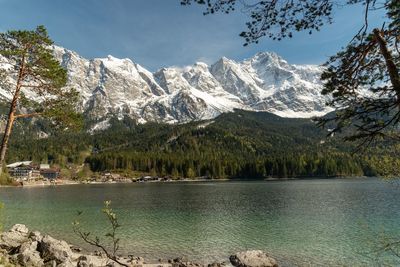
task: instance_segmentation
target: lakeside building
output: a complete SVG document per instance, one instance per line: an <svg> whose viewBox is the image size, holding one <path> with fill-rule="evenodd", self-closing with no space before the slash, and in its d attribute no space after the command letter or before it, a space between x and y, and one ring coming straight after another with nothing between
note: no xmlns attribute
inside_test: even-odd
<svg viewBox="0 0 400 267"><path fill-rule="evenodd" d="M20 161L22 162L17 162L7 165L8 171L11 177L17 181L27 181L39 179L44 178L51 180L58 179L60 171L57 169L50 168L50 164L42 164L38 165L31 162L33 161Z"/></svg>
<svg viewBox="0 0 400 267"><path fill-rule="evenodd" d="M44 178L51 180L54 180L59 178L60 171L58 169L46 168L40 168L40 175Z"/></svg>
<svg viewBox="0 0 400 267"><path fill-rule="evenodd" d="M22 161L20 162L16 162L12 164L7 165L8 171L12 178L13 177L15 180L20 181L25 181L35 179L40 177L40 172L36 167L36 166L32 164L32 161Z"/></svg>

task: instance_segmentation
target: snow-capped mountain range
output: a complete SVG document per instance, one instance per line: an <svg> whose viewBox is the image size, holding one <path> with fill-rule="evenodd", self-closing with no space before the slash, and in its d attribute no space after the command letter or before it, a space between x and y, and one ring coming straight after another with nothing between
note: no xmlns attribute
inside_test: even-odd
<svg viewBox="0 0 400 267"><path fill-rule="evenodd" d="M276 54L268 52L260 53L249 59L238 62L223 57L215 63L211 65L199 62L185 68L171 67L161 69L153 73L129 59L118 59L110 56L106 58L86 59L74 52L54 45L54 54L68 71L68 86L73 87L80 92L82 101L82 111L88 116L98 121L97 127L102 128L107 126L108 117L115 116L122 118L127 115L141 123L151 121L173 123L181 123L194 120L211 119L222 113L240 109L256 111L267 111L285 117L300 117L304 118L323 115L331 110L325 106L326 98L320 94L322 87L320 79L322 68L315 65L291 65ZM8 97L7 93L0 88L0 95ZM3 57L0 66L6 64Z"/></svg>

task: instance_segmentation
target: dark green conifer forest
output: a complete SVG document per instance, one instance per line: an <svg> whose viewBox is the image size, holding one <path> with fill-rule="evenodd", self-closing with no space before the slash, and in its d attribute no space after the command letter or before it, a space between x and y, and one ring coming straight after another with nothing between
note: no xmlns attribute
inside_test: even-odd
<svg viewBox="0 0 400 267"><path fill-rule="evenodd" d="M49 162L63 167L86 164L95 172L111 171L129 174L148 174L152 175L190 178L201 177L220 179L262 179L271 177L284 178L355 176L396 176L400 167L399 145L386 141L377 142L364 150L357 150L357 144L353 142L344 142L340 136L328 137L329 129L319 129L311 119L294 119L282 118L266 112L250 112L237 110L233 113L223 114L211 121L194 122L182 125L172 125L151 123L137 125L129 119L122 120L112 119L110 129L90 134L85 130L78 133L58 133L50 129L43 120L33 123L18 124L16 132L11 141L11 147L7 162L22 160L33 160L37 162ZM50 136L46 138L36 137L41 132L50 132Z"/></svg>

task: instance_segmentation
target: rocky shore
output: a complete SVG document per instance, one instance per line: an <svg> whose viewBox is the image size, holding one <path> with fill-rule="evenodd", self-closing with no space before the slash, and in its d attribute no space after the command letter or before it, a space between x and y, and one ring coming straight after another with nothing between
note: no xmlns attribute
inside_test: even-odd
<svg viewBox="0 0 400 267"><path fill-rule="evenodd" d="M103 253L95 252L88 254L82 253L81 249L71 245L65 241L56 239L48 235L35 231L31 231L24 225L16 224L8 231L0 234L0 267L17 266L37 267L41 266L62 267L82 267L121 266L109 259ZM215 262L206 265L188 261L181 258L173 259L151 263L146 261L140 257L135 257L131 255L118 257L118 261L128 266L138 267L220 267L232 265L236 267L278 267L277 262L266 253L258 250L235 253L229 257L229 262Z"/></svg>

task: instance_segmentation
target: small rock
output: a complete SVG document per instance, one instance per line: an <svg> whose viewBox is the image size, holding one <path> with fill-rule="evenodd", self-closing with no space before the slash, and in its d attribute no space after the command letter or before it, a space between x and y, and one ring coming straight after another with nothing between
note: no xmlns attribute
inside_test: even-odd
<svg viewBox="0 0 400 267"><path fill-rule="evenodd" d="M204 265L196 263L195 263L185 260L181 259L183 258L178 257L178 258L173 259L171 263L172 267L201 267Z"/></svg>
<svg viewBox="0 0 400 267"><path fill-rule="evenodd" d="M231 255L229 259L230 259L231 264L236 267L278 267L278 265L275 259L271 258L269 255L264 252L260 250L251 250L253 251L248 251L236 253L235 255Z"/></svg>
<svg viewBox="0 0 400 267"><path fill-rule="evenodd" d="M78 258L77 267L89 267L89 265L88 260L86 256L83 255Z"/></svg>
<svg viewBox="0 0 400 267"><path fill-rule="evenodd" d="M86 261L80 261L77 263L77 267L93 267L93 265L89 265Z"/></svg>
<svg viewBox="0 0 400 267"><path fill-rule="evenodd" d="M93 253L93 255L98 256L100 256L101 258L102 254L100 251L95 250Z"/></svg>
<svg viewBox="0 0 400 267"><path fill-rule="evenodd" d="M88 255L82 255L78 258L76 267L90 267L105 266L107 261L109 260L101 258L100 258L96 256Z"/></svg>
<svg viewBox="0 0 400 267"><path fill-rule="evenodd" d="M182 262L182 258L178 257L174 259L173 260L174 263Z"/></svg>
<svg viewBox="0 0 400 267"><path fill-rule="evenodd" d="M89 258L90 257L88 257L84 255L83 255L78 258L78 264L75 266L80 267L91 267L95 266Z"/></svg>
<svg viewBox="0 0 400 267"><path fill-rule="evenodd" d="M57 262L54 260L53 260L46 262L44 265L44 267L57 267Z"/></svg>
<svg viewBox="0 0 400 267"><path fill-rule="evenodd" d="M208 264L208 267L222 267L226 266L226 263L224 262L220 263L218 262L214 262L210 264Z"/></svg>
<svg viewBox="0 0 400 267"><path fill-rule="evenodd" d="M132 255L128 255L129 258L128 263L129 263L133 266L137 266L135 267L142 266L144 263L144 258L142 257L135 257Z"/></svg>
<svg viewBox="0 0 400 267"><path fill-rule="evenodd" d="M74 252L79 252L77 253L82 252L82 248L74 246L70 246L71 250Z"/></svg>
<svg viewBox="0 0 400 267"><path fill-rule="evenodd" d="M57 265L57 267L76 267L76 265L72 263L71 259L67 259L67 260Z"/></svg>
<svg viewBox="0 0 400 267"><path fill-rule="evenodd" d="M43 238L42 234L41 233L37 231L34 231L29 234L29 239L31 239L33 241L41 242Z"/></svg>

